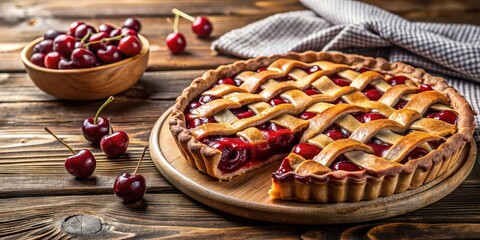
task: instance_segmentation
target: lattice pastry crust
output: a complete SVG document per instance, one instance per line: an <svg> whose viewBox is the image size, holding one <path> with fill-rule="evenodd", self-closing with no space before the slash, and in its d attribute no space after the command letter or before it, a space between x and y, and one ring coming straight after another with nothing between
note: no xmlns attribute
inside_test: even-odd
<svg viewBox="0 0 480 240"><path fill-rule="evenodd" d="M254 144L266 141L260 131L254 127L268 121L289 129L294 133L302 131L300 142L318 146L322 150L310 160L292 152L285 158L292 170L273 173L271 193L272 198L321 202L335 202L367 200L402 192L410 188L415 188L433 180L450 168L465 145L472 137L474 129L474 112L464 98L452 88L441 78L432 76L417 68L401 63L390 63L383 59L338 53L316 52L304 52L239 61L207 72L193 81L177 100L171 115L170 128L183 155L191 165L213 177L224 180L282 158L286 154L278 154L250 168L246 167L229 173L221 172L218 167L222 152L197 140L210 136L223 136L236 135ZM184 111L190 102L200 95L210 95L220 97L197 108L192 112L199 117L215 117L216 123L209 123L191 129L187 129ZM456 125L447 123L440 120L423 117L428 109L455 111L459 115ZM357 171L332 171L330 165L341 155L361 169ZM392 145L383 156L375 156L365 143L374 138ZM335 140L324 134L324 130L334 123L351 133L348 138ZM373 111L388 117L365 123L359 122L352 113ZM244 106L254 111L255 115L240 120L228 110ZM369 99L361 91L368 86L372 86L384 93L376 102ZM234 76L242 81L241 86L227 85L213 86L219 78ZM427 151L427 155L402 163L404 157L417 147ZM409 80L404 84L392 86L385 81L392 76L406 76ZM351 82L349 86L337 86L328 76L335 74ZM278 95L289 103L272 106L266 103ZM298 114L306 111L317 114L314 118L307 120L298 118ZM297 69L318 66L321 70L309 74ZM419 92L419 84L430 84L434 91ZM319 94L307 95L302 90L313 87ZM443 141L435 150L429 146L429 141ZM403 109L392 108L400 101L408 101ZM361 73L353 70L360 67L369 69ZM289 81L272 80L287 76ZM253 72L261 67L267 67L263 72ZM337 99L342 99L342 103L332 104Z"/></svg>

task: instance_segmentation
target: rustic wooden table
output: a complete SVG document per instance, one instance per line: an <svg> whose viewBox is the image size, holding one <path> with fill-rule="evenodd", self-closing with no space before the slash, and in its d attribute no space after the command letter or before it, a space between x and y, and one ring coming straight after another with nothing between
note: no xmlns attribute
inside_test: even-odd
<svg viewBox="0 0 480 240"><path fill-rule="evenodd" d="M198 203L171 186L158 172L148 156L139 170L148 180L148 191L144 201L133 205L123 205L112 193L112 182L120 172L133 170L144 146L148 143L151 128L159 116L171 105L184 87L207 69L236 60L230 57L212 55L209 49L210 41L232 29L237 28L275 13L303 9L296 0L232 0L204 1L198 0L130 1L122 0L110 1L88 0L83 1L21 0L13 1L5 0L0 3L0 238L67 238L75 236L83 238L213 238L279 238L330 239L356 237L387 238L391 237L440 238L478 237L480 233L480 168L477 164L467 180L454 192L440 201L417 211L390 219L362 224L325 226L285 225L253 221L226 214ZM105 115L111 116L117 129L125 130L132 137L128 154L114 161L108 159L83 139L80 126L84 118L92 116L102 101L88 102L61 101L40 91L28 78L20 61L19 54L23 46L50 28L65 29L74 20L86 21L97 25L104 22L120 23L126 16L138 16L143 24L143 34L150 40L151 48L148 70L138 84L116 97L116 101L105 111ZM420 1L396 0L391 1L369 0L365 1L378 5L412 20L480 24L480 6L472 0L452 1L442 0ZM177 56L170 56L163 40L172 29L165 20L173 6L192 14L208 16L214 24L213 39L199 40L190 33L188 22L182 21L180 27L188 39L187 53ZM78 182L65 172L63 164L68 152L49 135L42 130L47 125L76 149L87 148L97 154L97 168L93 178Z"/></svg>

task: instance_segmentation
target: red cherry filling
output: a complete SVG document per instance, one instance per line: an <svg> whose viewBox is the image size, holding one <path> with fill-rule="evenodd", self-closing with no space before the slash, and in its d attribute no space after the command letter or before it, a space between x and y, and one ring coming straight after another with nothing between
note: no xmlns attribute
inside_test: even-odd
<svg viewBox="0 0 480 240"><path fill-rule="evenodd" d="M421 84L419 88L420 89L420 93L421 92L432 90L434 89L429 85L427 84Z"/></svg>
<svg viewBox="0 0 480 240"><path fill-rule="evenodd" d="M209 146L218 149L222 151L221 159L218 165L218 169L225 173L230 173L235 171L246 165L250 158L252 149L252 144L243 141L239 138L221 137L217 139L209 142Z"/></svg>
<svg viewBox="0 0 480 240"><path fill-rule="evenodd" d="M366 113L364 114L360 113L358 114L352 114L358 121L362 123L366 123L375 120L381 119L385 119L387 118L383 115L378 113Z"/></svg>
<svg viewBox="0 0 480 240"><path fill-rule="evenodd" d="M334 140L342 139L344 138L348 138L350 135L350 133L346 130L342 128L335 124L334 124L328 128L323 133Z"/></svg>
<svg viewBox="0 0 480 240"><path fill-rule="evenodd" d="M317 155L320 153L321 149L318 147L314 145L306 143L301 143L296 145L295 145L293 149L293 152L301 156L306 159L312 159Z"/></svg>
<svg viewBox="0 0 480 240"><path fill-rule="evenodd" d="M230 109L230 110L236 117L240 119L247 118L251 117L255 115L254 112L249 109L247 109L249 108L245 106L240 108Z"/></svg>
<svg viewBox="0 0 480 240"><path fill-rule="evenodd" d="M288 75L286 75L286 76L274 79L277 81L280 82L290 81L294 79L292 78Z"/></svg>
<svg viewBox="0 0 480 240"><path fill-rule="evenodd" d="M210 95L204 95L200 97L199 100L200 103L203 104L210 102L218 98L215 97Z"/></svg>
<svg viewBox="0 0 480 240"><path fill-rule="evenodd" d="M237 85L235 81L233 79L226 77L225 78L219 79L215 85L215 86L224 84L235 85L233 86Z"/></svg>
<svg viewBox="0 0 480 240"><path fill-rule="evenodd" d="M358 67L360 68L356 68L355 71L359 73L362 73L367 71L369 70L364 67Z"/></svg>
<svg viewBox="0 0 480 240"><path fill-rule="evenodd" d="M451 111L444 110L436 113L431 113L426 115L427 118L431 118L439 120L441 120L450 124L456 124L458 118L456 113L455 113Z"/></svg>
<svg viewBox="0 0 480 240"><path fill-rule="evenodd" d="M212 117L207 117L209 118L203 117L205 118L195 118L192 120L188 122L188 127L189 129L197 127L201 125L203 125L209 123L216 123L216 120Z"/></svg>
<svg viewBox="0 0 480 240"><path fill-rule="evenodd" d="M267 68L263 67L260 68L256 70L257 73L267 70Z"/></svg>
<svg viewBox="0 0 480 240"><path fill-rule="evenodd" d="M362 168L357 166L353 164L347 160L342 156L340 156L332 163L331 167L330 167L332 171L337 171L341 170L345 171L349 171L349 172L362 170Z"/></svg>
<svg viewBox="0 0 480 240"><path fill-rule="evenodd" d="M275 98L269 101L270 105L275 106L282 104L289 103L285 100L280 98Z"/></svg>
<svg viewBox="0 0 480 240"><path fill-rule="evenodd" d="M334 78L332 81L339 86L346 87L344 86L348 86L352 83L349 81L344 79L338 78Z"/></svg>
<svg viewBox="0 0 480 240"><path fill-rule="evenodd" d="M294 171L295 170L291 167L290 160L288 158L284 158L279 168L274 174L280 176L286 173Z"/></svg>
<svg viewBox="0 0 480 240"><path fill-rule="evenodd" d="M362 92L366 95L365 96L369 98L370 100L375 101L379 100L382 96L382 94L379 90L375 89L369 89L369 90Z"/></svg>
<svg viewBox="0 0 480 240"><path fill-rule="evenodd" d="M406 106L408 102L403 100L399 100L399 102L393 107L396 109L402 109Z"/></svg>
<svg viewBox="0 0 480 240"><path fill-rule="evenodd" d="M305 112L301 114L300 114L299 118L305 120L311 119L312 118L316 116L318 114L311 112Z"/></svg>
<svg viewBox="0 0 480 240"><path fill-rule="evenodd" d="M416 159L424 156L428 154L428 152L424 150L419 148L416 148L410 152L401 162L403 164L404 164L413 159Z"/></svg>
<svg viewBox="0 0 480 240"><path fill-rule="evenodd" d="M388 150L392 145L388 144L377 139L373 139L366 143L366 145L373 149L373 153L375 156L382 157L385 155Z"/></svg>
<svg viewBox="0 0 480 240"><path fill-rule="evenodd" d="M273 123L270 123L270 125L264 129L260 129L267 140L268 143L271 149L276 153L281 153L290 150L294 139L294 135L293 132L286 128L284 128Z"/></svg>
<svg viewBox="0 0 480 240"><path fill-rule="evenodd" d="M309 89L305 89L304 91L307 95L311 96L309 95L315 95L320 93L320 92L313 88L307 88Z"/></svg>
<svg viewBox="0 0 480 240"><path fill-rule="evenodd" d="M391 86L401 85L399 84L405 84L405 81L409 79L408 78L404 76L395 76L391 78L387 81Z"/></svg>

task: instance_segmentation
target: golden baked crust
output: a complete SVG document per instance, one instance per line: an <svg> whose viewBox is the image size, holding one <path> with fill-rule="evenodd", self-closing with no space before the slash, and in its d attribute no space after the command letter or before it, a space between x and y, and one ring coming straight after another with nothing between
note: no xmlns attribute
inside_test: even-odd
<svg viewBox="0 0 480 240"><path fill-rule="evenodd" d="M441 102L447 100L454 111L458 113L457 129L455 133L447 138L436 150L431 151L425 156L409 161L404 164L384 164L382 168L377 168L373 171L366 169L352 172L340 171L322 171L320 166L311 160L295 172L286 173L286 177L291 174L289 181L278 181L272 180L272 188L269 193L273 198L292 199L303 201L330 202L355 201L375 198L379 196L386 196L420 186L434 179L448 169L454 162L455 156L459 154L466 143L471 139L475 127L472 108L461 95L454 89L448 86L443 78L431 76L423 70L401 63L390 63L383 59L366 57L333 52L305 52L263 57L237 62L208 71L201 77L195 79L189 87L185 89L174 105L170 122L170 129L182 154L189 162L193 166L213 177L223 180L227 180L250 169L241 169L228 174L222 173L217 168L222 152L198 141L198 137L205 133L205 127L198 129L187 129L183 112L190 101L213 86L217 80L223 77L230 77L244 71L253 71L261 67L268 66L279 59L291 59L306 63L325 61L331 62L338 68L332 71L337 73L343 69L362 67L387 75L404 76L418 84L426 83L444 96L430 96ZM345 149L363 149L361 143L345 139L342 145ZM404 127L386 119L384 127L393 129ZM284 157L284 153L272 157L256 167L266 164ZM373 125L363 127L367 129L363 133L378 131L382 129ZM433 136L424 135L415 137L433 140ZM309 182L293 176L309 176ZM308 128L303 141L309 141ZM412 148L424 143L420 141L410 146ZM332 159L336 156L324 156L325 159ZM346 68L334 64L345 64ZM400 116L397 121L404 121ZM280 67L287 65L279 63ZM372 80L376 76L369 76ZM348 113L348 109L341 109L345 111ZM342 153L337 151L337 155Z"/></svg>

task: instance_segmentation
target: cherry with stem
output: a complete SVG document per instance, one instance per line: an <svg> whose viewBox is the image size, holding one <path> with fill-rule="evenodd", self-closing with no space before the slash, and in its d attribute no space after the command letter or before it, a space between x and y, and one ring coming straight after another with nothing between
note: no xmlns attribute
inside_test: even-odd
<svg viewBox="0 0 480 240"><path fill-rule="evenodd" d="M197 36L201 38L205 38L209 37L213 29L213 27L211 23L206 17L202 16L194 17L190 15L175 8L173 8L172 11L175 15L178 15L192 22L192 30Z"/></svg>
<svg viewBox="0 0 480 240"><path fill-rule="evenodd" d="M110 127L109 134L102 137L101 141L100 142L100 146L102 150L109 158L113 158L118 157L126 152L128 148L129 142L129 138L127 134L123 131L119 131L115 132L114 133L112 123L110 118L107 119L110 123Z"/></svg>
<svg viewBox="0 0 480 240"><path fill-rule="evenodd" d="M169 34L166 38L166 43L170 51L174 54L178 54L183 52L186 46L186 42L185 38L182 33L178 32L178 29L179 15L175 15L175 19L174 21L173 28L174 32ZM167 20L170 22L169 18Z"/></svg>
<svg viewBox="0 0 480 240"><path fill-rule="evenodd" d="M144 146L143 152L139 161L138 162L133 174L125 173L122 174L117 177L114 182L113 189L117 197L123 200L124 203L134 203L142 199L146 191L146 181L144 177L140 174L136 174L149 146Z"/></svg>
<svg viewBox="0 0 480 240"><path fill-rule="evenodd" d="M110 96L106 101L97 111L94 118L87 118L83 123L82 132L86 140L87 140L93 143L99 143L103 137L109 133L110 126L110 122L104 117L100 116L100 114L104 108L114 101L114 97Z"/></svg>
<svg viewBox="0 0 480 240"><path fill-rule="evenodd" d="M54 137L58 141L62 144L67 148L68 148L73 155L68 157L65 161L64 165L67 172L77 178L82 179L87 178L92 175L95 170L96 166L96 161L93 155L89 150L85 149L76 152L67 144L55 134L48 128L44 126L44 130Z"/></svg>

